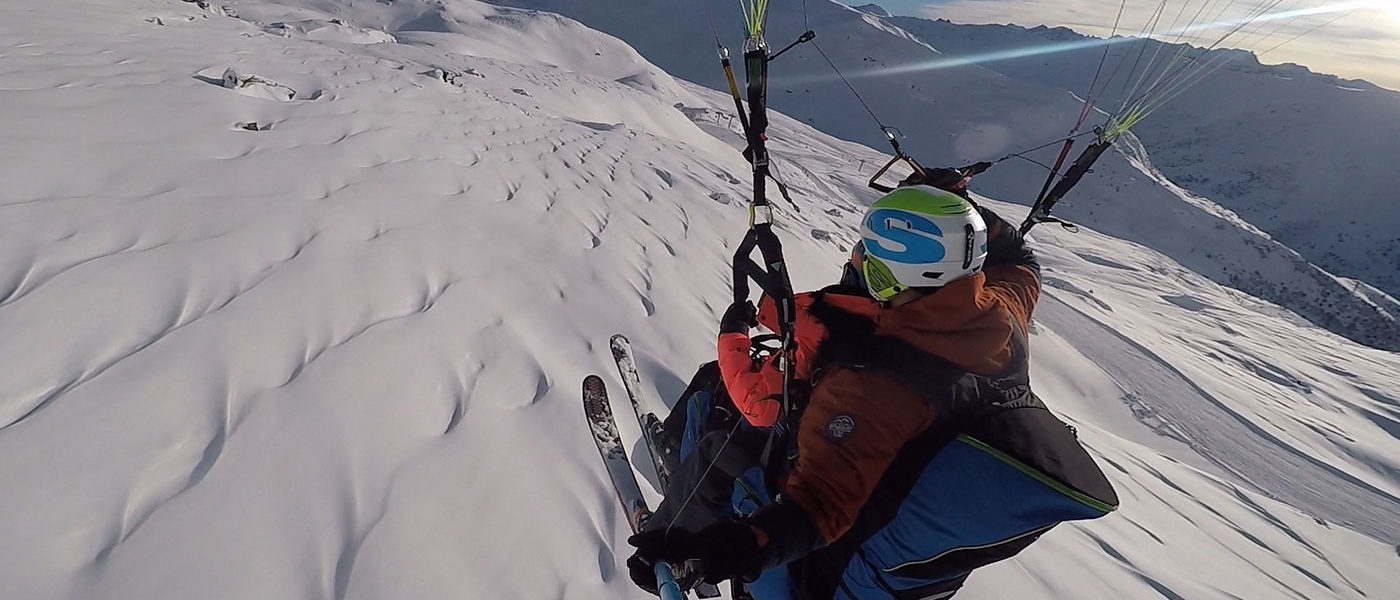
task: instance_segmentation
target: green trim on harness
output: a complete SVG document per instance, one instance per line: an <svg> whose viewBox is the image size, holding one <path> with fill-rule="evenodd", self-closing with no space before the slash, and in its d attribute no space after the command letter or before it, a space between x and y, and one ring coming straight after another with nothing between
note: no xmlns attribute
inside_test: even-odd
<svg viewBox="0 0 1400 600"><path fill-rule="evenodd" d="M1108 504L1072 488L1023 463L1011 456L983 442L965 434L959 434L955 441L961 442L973 447L987 454L1071 499L1097 511L1107 514L1116 510L1116 506Z"/></svg>
<svg viewBox="0 0 1400 600"><path fill-rule="evenodd" d="M1030 536L1043 534L1058 525L1060 523L1054 523L1037 528L1000 540L984 544L957 547L949 549L932 557L908 562L881 569L884 573L895 574L900 569L915 565L927 564L954 553L971 550L978 550L998 546Z"/></svg>

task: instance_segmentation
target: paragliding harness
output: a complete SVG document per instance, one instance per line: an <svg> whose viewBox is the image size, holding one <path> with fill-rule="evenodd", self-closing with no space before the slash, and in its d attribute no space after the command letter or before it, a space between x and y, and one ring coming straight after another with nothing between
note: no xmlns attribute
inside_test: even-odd
<svg viewBox="0 0 1400 600"><path fill-rule="evenodd" d="M728 49L721 41L707 3L703 4L715 39L718 57L747 142L743 155L752 167L752 195L749 207L748 231L733 255L733 302L748 302L750 280L774 301L778 326L775 348L755 347L755 352L772 352L778 356L778 366L783 377L780 425L775 429L780 434L796 410L792 395L795 309L792 287L780 240L773 231L773 209L767 198L766 182L772 178L783 197L796 209L785 185L773 175L770 157L766 146L768 121L766 96L769 63L799 44L814 42L817 34L809 28L792 43L770 55L764 36L767 0L753 0L744 7L747 31L743 49L747 106L736 82ZM960 186L965 179L982 173L997 163L1026 153L1009 155L994 162L981 162L956 169L926 169L902 150L899 131L883 123L818 44L812 43L815 48L852 92L880 128L894 151L894 156L869 179L868 187L886 193L896 189L878 180L901 161L910 167L912 173L899 182L898 186L924 184L950 190L968 197ZM1090 159L1081 158L1056 188L1051 201L1037 203L1036 222L1050 222L1049 208L1080 179L1105 147L1105 143ZM773 445L771 439L763 459L766 465ZM760 253L761 265L752 258L756 249ZM1062 153L1068 152L1071 136Z"/></svg>
<svg viewBox="0 0 1400 600"><path fill-rule="evenodd" d="M1068 231L1078 232L1077 226L1070 222L1051 215L1051 211L1055 204L1089 172L1092 166L1114 141L1110 138L1104 137L1101 129L1096 129L1097 138L1081 154L1053 187L1049 187L1073 144L1074 138L1066 139L1061 152L1030 212L1019 228L1023 235L1038 223L1058 223Z"/></svg>
<svg viewBox="0 0 1400 600"><path fill-rule="evenodd" d="M794 392L795 312L794 294L780 241L773 230L773 209L766 195L767 179L774 179L783 197L796 209L786 187L772 174L772 165L766 145L768 124L766 95L769 63L799 44L810 42L879 126L895 154L867 181L870 188L887 193L906 185L930 185L951 191L971 200L965 188L966 179L982 173L998 163L1052 145L1059 140L989 162L981 162L956 169L927 169L901 148L899 130L884 124L827 54L815 43L816 33L809 28L794 41L770 56L764 33L768 0L748 0L748 5L741 1L747 28L743 50L746 98L742 96L734 75L728 48L722 42L707 3L703 3L714 35L718 56L747 142L743 155L752 167L752 195L749 207L748 231L732 256L733 302L749 302L750 280L774 301L778 329L774 337L755 339L754 355L777 355L776 363L783 377L779 421L770 433L762 455L762 467L770 471L773 452L794 423L801 406ZM1064 146L1029 216L1020 228L1023 233L1041 222L1057 222L1072 230L1075 226L1050 215L1052 207L1084 176L1117 135L1132 123L1115 124L1113 132L1095 131L1098 136L1051 190L1049 188L1093 106L1087 98L1079 120L1064 142ZM901 161L912 171L894 187L881 183L880 179ZM762 263L752 258L756 250Z"/></svg>
<svg viewBox="0 0 1400 600"><path fill-rule="evenodd" d="M768 125L766 98L769 63L795 46L812 40L816 34L809 30L783 49L770 55L764 36L767 0L758 0L755 4L746 8L747 28L743 57L745 65L747 112L734 77L728 51L714 31L720 61L748 143L743 153L752 168L753 192L749 206L748 231L732 257L733 301L737 303L749 302L750 292L749 281L755 283L774 303L778 325L777 338L767 338L768 342L776 341L776 347L760 346L777 355L777 366L782 374L781 425L794 413L793 378L795 312L794 295L780 240L773 231L773 210L766 196L766 181L772 177L770 159L766 145L766 132ZM785 428L780 425L771 431L761 457L762 463L767 466ZM778 181L780 192L792 203L785 187ZM760 254L762 264L752 259L755 249Z"/></svg>
<svg viewBox="0 0 1400 600"><path fill-rule="evenodd" d="M870 178L868 186L873 189L886 193L893 191L896 188L878 183L878 181L885 173L901 161L905 162L912 170L912 174L900 182L900 186L906 185L916 182L921 182L927 179L928 175L922 166L914 159L904 153L900 145L896 130L882 126L882 130L895 152L893 157Z"/></svg>
<svg viewBox="0 0 1400 600"><path fill-rule="evenodd" d="M805 402L810 383L794 381L795 339L795 310L794 293L779 239L773 231L773 209L766 196L766 181L771 178L776 182L783 197L796 208L784 185L772 174L770 157L766 147L767 113L766 94L769 63L797 45L815 41L816 33L809 29L784 48L770 55L763 34L767 0L757 0L756 4L746 11L747 36L744 43L744 54L747 111L734 76L729 52L720 39L711 16L710 22L722 68L747 142L743 155L752 167L753 193L749 207L749 229L733 255L733 302L740 303L749 301L751 281L774 302L778 330L774 335L753 337L751 352L755 363L776 355L776 364L782 376L779 420L770 430L760 460L760 466L767 474L787 472L796 456L781 449L790 446L789 436ZM879 125L895 152L895 156L875 173L867 183L873 189L887 193L895 188L880 183L879 179L900 161L913 170L899 185L925 184L954 190L964 179L982 173L994 164L982 162L957 169L926 169L901 149L898 130L883 124L817 44L812 44L852 91ZM773 462L775 453L784 455L782 464ZM756 250L762 264L752 259ZM957 192L966 197L966 190Z"/></svg>
<svg viewBox="0 0 1400 600"><path fill-rule="evenodd" d="M897 188L913 185L927 185L956 193L970 200L965 188L966 180L982 173L991 167L995 163L984 161L958 168L942 168L926 169L912 157L904 153L897 138L897 130L882 126L885 135L895 152L894 156L871 177L867 186L880 192L889 193ZM911 173L894 186L890 186L880 183L879 179L901 160L911 168Z"/></svg>
<svg viewBox="0 0 1400 600"><path fill-rule="evenodd" d="M1031 388L1025 360L1014 362L1001 374L980 376L897 338L877 334L870 319L843 311L825 300L831 294L862 295L862 288L834 285L814 293L808 310L826 332L813 357L811 386L818 386L825 375L839 369L864 373L893 383L920 398L944 417L934 426L907 443L886 470L849 531L837 541L782 570L765 574L756 590L771 592L780 577L801 588L796 597L892 600L933 597L956 590L971 569L1014 556L1061 521L1101 518L1116 508L1119 501L1111 485L1078 442L1074 429L1053 416ZM1013 355L1026 356L1025 331L1012 335ZM784 597L755 592L756 598Z"/></svg>
<svg viewBox="0 0 1400 600"><path fill-rule="evenodd" d="M811 360L811 386L817 386L827 374L840 370L856 371L890 381L929 403L944 419L907 443L887 470L849 532L838 541L782 568L772 569L748 586L754 597L767 600L792 598L786 590L800 589L796 597L902 600L955 590L971 569L1015 555L1060 521L1098 518L1113 510L1118 502L1111 485L1078 443L1073 429L1053 416L1030 388L1024 360L993 376L976 375L898 339L877 334L869 318L846 312L827 300L830 295L865 295L862 288L837 284L814 293L806 309L823 329ZM681 456L698 451L703 437L726 431L752 439L759 431L747 424L728 399L716 362L701 367L682 397L686 407L676 425L682 427ZM737 473L727 509L734 518L752 515L770 503L793 463L775 460ZM777 336L758 336L753 339L756 361L779 346ZM794 419L799 417L810 393L803 382L793 382ZM794 436L781 436L773 456L796 456ZM1013 337L1014 355L1025 356L1024 331Z"/></svg>
<svg viewBox="0 0 1400 600"><path fill-rule="evenodd" d="M815 597L835 597L837 587L848 598L900 600L950 595L970 568L1014 554L1060 520L1095 518L1115 509L1118 500L1103 474L1074 439L1073 430L1044 409L1027 384L1006 389L1007 378L988 378L994 389L956 392L962 398L989 393L1002 402L912 442L913 452L903 453L885 476L908 476L909 483L895 487L894 499L872 497L854 531L814 556L815 572L796 579L819 582ZM954 378L963 385L971 374L931 366L927 356L893 341L856 330L833 332L838 341L818 351L816 370L806 384L795 381L795 300L780 241L773 231L773 210L766 197L766 179L773 179L783 197L793 203L784 184L775 177L766 144L766 92L769 62L797 45L815 40L810 28L796 41L771 56L762 35L768 0L741 0L747 27L744 50L748 110L733 75L728 51L715 33L720 59L747 143L743 154L752 167L753 194L749 207L749 228L733 259L733 301L748 302L750 280L775 302L777 333L752 339L751 356L756 362L773 356L783 376L779 423L769 431L758 468L765 474L788 471L795 457L789 433L806 402L807 390L829 368L865 369L888 374L922 397L930 398ZM964 180L1010 158L1022 158L1050 171L1019 231L1024 234L1039 223L1058 223L1071 232L1078 227L1051 214L1054 208L1083 178L1120 135L1176 94L1205 67L1187 71L1196 58L1183 63L1185 44L1164 72L1137 94L1146 77L1139 77L1121 106L1102 127L1078 133L1095 104L1100 74L1109 55L1106 44L1079 118L1067 136L1024 151L958 169L926 169L902 150L899 131L883 124L818 44L812 44L876 121L895 153L868 181L869 188L887 193L899 186L928 184L968 197ZM730 427L730 438L745 423L741 415L711 410L722 403L723 383L715 372L699 404L705 414L691 414L690 424L709 429ZM907 515L927 514L937 522L909 525L896 523L904 500L917 504ZM1044 165L1024 155L1063 142L1054 166ZM1022 506L989 516L979 513L985 503L1012 497ZM1061 175L1075 140L1090 133L1096 137ZM894 187L879 180L902 161L912 172ZM1008 537L997 537L1024 525L1027 513L1049 523ZM992 542L948 538L969 523L977 523L974 537ZM926 557L892 564L885 560L909 549ZM762 504L771 497L759 489L747 495ZM1161 11L1139 37L1150 40ZM838 315L814 316L832 328ZM962 502L940 502L955 496Z"/></svg>
<svg viewBox="0 0 1400 600"><path fill-rule="evenodd" d="M796 302L781 244L773 229L773 211L766 196L766 180L772 176L766 142L766 90L769 62L792 47L816 38L810 30L782 51L770 56L762 36L764 0L758 0L758 10L750 16L744 50L746 73L747 111L734 77L727 50L715 35L719 55L747 142L744 155L752 167L753 194L749 207L749 228L732 257L733 303L749 302L751 281L774 302L777 333L751 338L751 358L757 362L773 357L782 377L779 420L769 431L756 465L735 480L732 508L736 515L750 514L772 501L777 480L792 470L796 460L795 426L820 371L806 382L794 381ZM934 562L935 570L915 563L877 568L863 553L909 543L887 527L894 521L894 509L913 493L912 487L940 478L959 482L956 472L936 472L940 469L959 469L957 460L993 461L1002 466L982 464L990 472L1002 473L986 481L1025 489L1027 498L1042 498L1054 519L1093 518L1112 510L1112 506L1060 484L1050 483L1040 487L1053 490L1048 496L1023 480L1037 478L975 439L953 445L957 429L941 427L924 441L929 451L901 459L899 469L907 469L908 484L897 488L893 499L872 503L872 507L892 512L867 523L861 535L844 537L852 542L820 552L807 562L830 575L798 578L822 586L841 586L850 598L901 597L892 586L925 591L962 584L960 566L1007 557L1025 547L1054 523L1036 524L1027 532L1024 521L993 519L979 535L990 543L981 551L968 551L962 541L924 533L921 539L938 540L946 547L918 547L938 558L951 551L961 558ZM908 348L897 341L870 335L868 322L842 321L836 313L816 316L832 333L832 341L819 348L814 367L888 370L902 377L913 374L906 386L922 395L938 390L926 377L948 382L967 375L952 367L929 370L929 356L922 352L910 354L918 364L896 358ZM705 391L687 398L686 419L689 431L682 439L681 455L686 455L706 432L729 430L724 445L746 424L742 416L723 410L724 384L714 373ZM899 146L898 131L880 124L896 155L869 179L869 187L886 193L894 189L878 180L901 161L913 171L900 185L927 184L958 190L966 178L983 172L994 163L980 163L959 169L925 169ZM786 587L786 569L777 569L754 583L759 596L780 597ZM997 414L1023 407L1042 407L1027 385L1015 399L996 408ZM872 584L843 575L858 555ZM950 459L933 460L945 446L956 447ZM952 527L954 523L942 520L914 528ZM950 513L943 517L957 521L971 515ZM1074 180L1086 173L1092 161L1086 162ZM1049 206L1044 206L1041 222L1049 218ZM970 458L957 458L957 451L971 452ZM1070 446L1082 454L1070 435ZM1062 196L1073 181L1058 190ZM965 488L985 487L968 482Z"/></svg>

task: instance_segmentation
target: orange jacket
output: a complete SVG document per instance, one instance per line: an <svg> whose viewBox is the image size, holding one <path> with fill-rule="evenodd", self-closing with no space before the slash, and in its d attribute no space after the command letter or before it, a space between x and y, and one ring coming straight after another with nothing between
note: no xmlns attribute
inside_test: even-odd
<svg viewBox="0 0 1400 600"><path fill-rule="evenodd" d="M798 460L781 489L803 513L828 544L836 540L849 529L881 478L905 444L948 415L937 414L934 407L903 386L873 373L836 367L823 376L813 390L797 428ZM892 336L976 374L996 375L1026 357L1013 352L1013 335L1024 339L1040 289L1038 265L1007 222L989 219L993 258L983 272L951 283L936 292L896 308L874 307L860 297L827 295L827 305L872 319L877 335ZM839 424L838 435L832 435L833 425Z"/></svg>
<svg viewBox="0 0 1400 600"><path fill-rule="evenodd" d="M776 364L777 356L770 357L755 365L750 356L750 337L745 333L725 333L720 335L717 345L719 369L727 391L737 409L752 426L763 427L772 426L779 418L782 389L782 375ZM796 343L794 381L805 381L811 378L811 369L818 345L826 338L825 327L808 311L814 299L811 293L801 293L794 296L795 311L794 336ZM778 331L776 308L770 298L765 296L760 300L757 317L760 324L772 331ZM861 309L873 313L877 306L873 299L852 298L851 305L865 304Z"/></svg>

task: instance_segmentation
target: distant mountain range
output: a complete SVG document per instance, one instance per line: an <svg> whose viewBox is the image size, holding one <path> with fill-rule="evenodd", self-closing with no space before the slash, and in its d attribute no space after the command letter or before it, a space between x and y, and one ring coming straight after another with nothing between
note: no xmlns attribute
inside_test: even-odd
<svg viewBox="0 0 1400 600"><path fill-rule="evenodd" d="M1235 212L1329 272L1366 281L1394 296L1400 296L1400 171L1394 167L1400 155L1400 94L1371 84L1312 72L1299 65L1263 66L1251 52L1220 49L1202 61L1222 55L1223 68L1188 89L1134 129L1158 169L1176 183ZM1103 48L1072 44L1093 39L1063 28L955 24L944 20L897 17L886 20L932 44L949 57L975 56L994 51L1053 46L1063 51L979 63L984 67L1019 80L1061 87L1083 95L1103 54ZM1175 55L1181 46L1152 41L1110 44L1106 70L1137 55L1167 57ZM1127 85L1121 76L1107 87L1100 104L1117 108Z"/></svg>

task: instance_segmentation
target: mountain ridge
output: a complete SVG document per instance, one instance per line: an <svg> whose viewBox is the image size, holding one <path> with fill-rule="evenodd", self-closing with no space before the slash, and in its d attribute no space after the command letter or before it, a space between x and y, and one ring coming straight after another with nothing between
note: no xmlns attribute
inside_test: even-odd
<svg viewBox="0 0 1400 600"><path fill-rule="evenodd" d="M1400 208L1400 177L1376 164L1400 152L1400 93L1367 82L1313 71L1297 64L1263 65L1253 51L1223 48L1202 55L1202 62L1224 57L1221 71L1207 76L1134 128L1162 171L1172 180L1232 210L1330 273L1365 280L1395 297L1400 291ZM1088 83L1104 52L1097 39L1062 27L1003 25L969 25L912 17L892 17L887 20L935 44L952 57L978 57L994 51L1002 55L981 65L1019 80L1078 89ZM1182 51L1185 45L1118 37L1105 62L1110 70L1130 53L1170 56ZM1104 85L1100 105L1118 106L1123 91L1119 85ZM1057 53L1019 57L1015 51L1057 44Z"/></svg>

